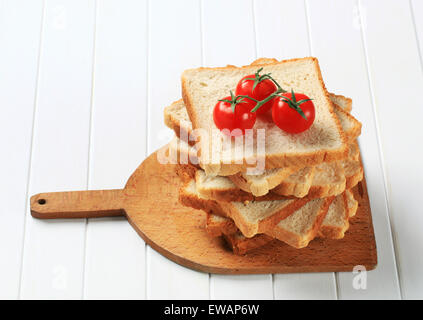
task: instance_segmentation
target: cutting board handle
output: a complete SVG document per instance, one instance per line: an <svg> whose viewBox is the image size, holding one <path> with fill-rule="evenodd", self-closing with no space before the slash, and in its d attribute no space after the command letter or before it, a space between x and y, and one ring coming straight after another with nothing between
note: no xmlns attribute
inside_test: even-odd
<svg viewBox="0 0 423 320"><path fill-rule="evenodd" d="M67 192L62 192L42 193L32 196L30 200L31 214L34 218L45 219L72 218L86 218L103 217L120 216L125 214L123 207L124 190L120 189L112 190L77 191Z"/></svg>

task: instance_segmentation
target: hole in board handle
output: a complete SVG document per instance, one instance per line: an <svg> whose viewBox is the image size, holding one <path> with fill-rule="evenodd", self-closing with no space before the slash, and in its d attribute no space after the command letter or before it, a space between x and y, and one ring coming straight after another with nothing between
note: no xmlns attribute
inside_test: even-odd
<svg viewBox="0 0 423 320"><path fill-rule="evenodd" d="M38 202L38 204L42 205L46 204L47 201L44 199L39 199Z"/></svg>

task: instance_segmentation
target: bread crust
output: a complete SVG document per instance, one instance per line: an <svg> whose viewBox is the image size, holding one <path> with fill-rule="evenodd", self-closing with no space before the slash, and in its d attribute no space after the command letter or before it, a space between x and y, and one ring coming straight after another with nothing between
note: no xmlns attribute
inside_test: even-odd
<svg viewBox="0 0 423 320"><path fill-rule="evenodd" d="M349 119L350 122L354 124L353 127L347 130L343 130L348 142L350 143L354 141L361 133L362 125L360 121L359 121L349 113L337 104L333 102L334 107L338 110L336 111L339 112Z"/></svg>
<svg viewBox="0 0 423 320"><path fill-rule="evenodd" d="M292 196L300 198L307 196L313 180L315 169L315 167L307 167L311 171L306 176L306 181L299 183L294 183L287 180L282 181L278 186L271 190L271 192L279 195Z"/></svg>
<svg viewBox="0 0 423 320"><path fill-rule="evenodd" d="M348 214L349 218L351 218L355 216L357 212L358 208L358 201L355 199L353 194L351 190L346 190L346 206L348 210ZM353 204L351 208L349 207L348 200L349 197L352 197L353 200Z"/></svg>
<svg viewBox="0 0 423 320"><path fill-rule="evenodd" d="M275 239L267 235L263 234L258 234L252 238L248 238L234 234L223 234L223 237L228 245L230 246L234 254L240 255L244 255L249 252L253 251L255 249L263 246L273 241L277 241Z"/></svg>
<svg viewBox="0 0 423 320"><path fill-rule="evenodd" d="M329 93L331 97L334 97L336 99L344 99L348 102L346 102L346 106L347 107L343 108L346 112L350 113L352 110L352 99L343 95L331 93Z"/></svg>
<svg viewBox="0 0 423 320"><path fill-rule="evenodd" d="M346 179L336 183L311 186L314 175L315 168L311 168L313 172L304 183L294 183L284 180L275 188L265 195L256 197L250 193L237 188L220 188L203 190L199 189L199 193L206 198L219 201L234 201L238 202L249 201L264 201L289 199L294 197L298 198L302 198L306 200L311 200L317 198L323 198L340 194L346 190L354 187L363 179L364 175L363 166L362 168L361 162L356 171L351 175L344 174ZM195 172L199 169L191 165L177 165L177 172L183 172L178 174L190 178L195 178ZM346 160L349 161L357 161L355 160Z"/></svg>
<svg viewBox="0 0 423 320"><path fill-rule="evenodd" d="M303 248L308 246L309 242L315 238L328 211L330 205L334 199L334 197L329 197L324 200L315 219L315 220L305 236L301 237L297 234L289 231L282 228L273 228L269 234L277 239L282 241L296 248Z"/></svg>
<svg viewBox="0 0 423 320"><path fill-rule="evenodd" d="M271 229L282 220L286 218L292 214L306 204L310 200L302 198L304 199L292 199L289 204L282 209L267 217L254 223L247 221L237 209L231 202L219 202L220 206L227 215L229 217L234 220L235 223L244 236L250 238L256 235L256 234L265 233Z"/></svg>
<svg viewBox="0 0 423 320"><path fill-rule="evenodd" d="M250 181L244 177L242 173L238 173L234 175L228 176L230 180L242 190L246 192L251 193L255 196L262 196L268 194L270 190L274 188L280 184L284 179L288 177L293 173L298 170L298 168L292 167L288 167L283 169L278 170L277 174L266 177L262 183L256 183L250 179Z"/></svg>
<svg viewBox="0 0 423 320"><path fill-rule="evenodd" d="M346 190L343 196L344 204L347 209L346 223L340 228L332 226L323 226L322 223L328 211L330 204L335 200L333 196L329 204L325 203L328 206L323 208L324 214L317 218L306 240L298 238L298 236L292 233L286 231L280 233L279 237L286 239L285 243L294 244L298 247L302 247L307 246L310 241L313 233L314 233L314 237L318 236L322 238L335 239L341 239L349 228L349 224L348 220L355 215L358 208L358 203L355 199L353 206L349 209L348 204L348 194L352 195L351 190ZM259 234L251 238L244 238L235 235L238 231L234 222L228 218L217 223L213 222L212 215L208 214L207 225L212 224L211 226L214 230L213 236L220 236L225 234L225 239L237 255L238 254L244 254L254 249L264 245L276 239L268 235ZM316 228L320 223L320 226L316 233Z"/></svg>
<svg viewBox="0 0 423 320"><path fill-rule="evenodd" d="M281 200L289 198L289 197L282 195L277 194L270 192L266 195L257 197L251 194L240 189L215 189L213 190L208 190L205 192L200 192L201 195L207 198L220 201L234 201L238 202L253 201L262 201Z"/></svg>
<svg viewBox="0 0 423 320"><path fill-rule="evenodd" d="M208 213L206 221L206 230L209 235L214 237L223 236L226 242L231 248L234 253L239 255L243 255L257 248L265 245L270 242L274 241L275 239L267 235L263 234L259 234L251 238L247 238L242 235L239 231L235 224L232 220L228 218L220 221L215 221L214 215Z"/></svg>
<svg viewBox="0 0 423 320"><path fill-rule="evenodd" d="M210 200L225 201L245 202L246 201L261 201L282 200L292 198L292 197L277 194L269 192L267 195L257 197L253 195L238 188L233 188L229 189L227 188L211 189L203 190L198 188L200 195ZM186 183L189 179L195 179L196 171L201 169L190 164L184 165L180 164L176 166L176 171L179 177L180 176L182 181Z"/></svg>
<svg viewBox="0 0 423 320"><path fill-rule="evenodd" d="M360 164L359 168L353 175L347 176L346 174L346 189L350 189L356 186L359 182L363 180L364 175L364 171L362 165Z"/></svg>
<svg viewBox="0 0 423 320"><path fill-rule="evenodd" d="M181 188L179 194L179 200L181 204L196 209L205 211L208 213L214 213L217 215L231 218L243 235L250 238L259 233L266 233L266 231L272 228L283 219L287 217L307 203L309 199L292 199L288 204L278 211L277 211L270 216L256 222L247 221L234 205L230 202L218 201L201 198L193 194L186 192L186 187L189 182L187 182Z"/></svg>
<svg viewBox="0 0 423 320"><path fill-rule="evenodd" d="M310 60L316 68L318 79L322 87L329 107L329 111L335 123L341 142L341 147L331 150L320 150L313 152L306 152L299 154L290 153L275 155L265 154L265 168L269 169L292 166L297 167L302 167L315 165L324 162L330 162L344 159L347 155L348 150L347 145L347 141L342 129L341 125L334 112L332 103L323 80L319 64L317 58L313 57L305 57L281 61L276 63L270 63L267 65L272 65L288 63L301 60ZM243 164L231 163L226 163L208 164L200 163L200 166L205 170L207 174L216 175L221 175L229 167L238 172L245 172L249 166L244 158ZM181 77L182 87L182 97L184 102L190 119L194 128L200 128L199 122L195 115L194 108L191 98L188 92L186 74L189 70L185 70ZM230 67L210 68L203 67L191 70L225 70L237 67L229 66ZM250 66L244 66L240 68L241 70Z"/></svg>
<svg viewBox="0 0 423 320"><path fill-rule="evenodd" d="M348 202L346 192L342 193L344 208L344 218L342 226L332 226L322 225L319 230L317 235L321 238L334 239L341 239L344 237L345 233L349 228L349 222L350 212L348 209Z"/></svg>
<svg viewBox="0 0 423 320"><path fill-rule="evenodd" d="M207 213L206 225L205 227L208 234L213 237L217 237L222 235L225 234L233 234L239 231L232 219L227 219L221 220L217 222L213 217L213 214L209 213Z"/></svg>
<svg viewBox="0 0 423 320"><path fill-rule="evenodd" d="M164 122L167 127L173 130L178 138L181 138L181 133L183 133L182 136L184 136L188 137L191 133L191 128L186 128L183 126L181 126L180 121L177 121L167 109L175 104L178 104L182 102L182 98L178 100L173 102L170 106L165 108L163 113L164 115ZM195 142L188 139L187 143L191 145L191 146L195 144Z"/></svg>
<svg viewBox="0 0 423 320"><path fill-rule="evenodd" d="M187 206L195 209L204 211L208 213L212 213L223 217L227 217L226 213L225 212L220 206L217 202L217 201L205 199L201 199L193 195L186 192L184 192L184 187L182 187L179 192L179 202L185 206Z"/></svg>

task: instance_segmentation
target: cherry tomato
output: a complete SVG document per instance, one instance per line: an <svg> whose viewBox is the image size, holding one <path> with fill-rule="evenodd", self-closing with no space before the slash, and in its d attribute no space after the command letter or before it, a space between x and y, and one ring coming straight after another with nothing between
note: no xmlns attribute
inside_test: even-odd
<svg viewBox="0 0 423 320"><path fill-rule="evenodd" d="M301 103L299 106L305 115L307 120L303 118L299 112L293 108L285 101L280 97L276 97L273 102L272 111L272 117L274 122L278 127L286 132L291 133L298 133L302 132L306 130L311 126L314 121L315 117L315 108L313 103L311 100ZM309 99L306 95L299 93L295 93L294 95L297 102L304 99ZM287 98L292 100L292 94L287 92L282 95Z"/></svg>
<svg viewBox="0 0 423 320"><path fill-rule="evenodd" d="M250 80L247 78L255 79L256 75L247 75L241 79L238 83L235 91L235 95L246 95L260 101L266 98L271 94L277 90L277 88L273 81L266 79L258 83L253 91L253 89L255 82L254 80ZM264 114L272 108L273 99L272 99L259 108L255 113L259 115ZM249 100L247 97L243 100L249 103L250 110L254 108L256 104L253 100Z"/></svg>
<svg viewBox="0 0 423 320"><path fill-rule="evenodd" d="M235 112L232 111L231 103L223 101L218 101L214 108L213 117L216 127L221 130L228 129L233 135L237 135L244 134L246 129L251 129L254 125L256 121L256 113L251 113L248 105L241 102L237 104L235 108ZM240 129L242 132L231 132L236 129ZM226 97L225 100L231 100L231 97Z"/></svg>

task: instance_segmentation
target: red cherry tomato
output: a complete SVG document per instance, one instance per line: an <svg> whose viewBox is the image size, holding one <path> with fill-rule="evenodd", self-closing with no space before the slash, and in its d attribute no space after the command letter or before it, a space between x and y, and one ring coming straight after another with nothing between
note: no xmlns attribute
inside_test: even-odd
<svg viewBox="0 0 423 320"><path fill-rule="evenodd" d="M218 101L214 108L213 117L216 127L221 130L228 129L234 135L245 134L245 130L253 128L256 121L256 113L251 113L248 105L241 102L237 104L235 108L235 112L232 111L231 103L223 101ZM232 132L232 131L239 128L242 132ZM231 100L231 97L225 97L224 100Z"/></svg>
<svg viewBox="0 0 423 320"><path fill-rule="evenodd" d="M305 115L307 120L303 118L299 112L293 108L285 101L280 97L276 97L273 102L272 111L272 117L275 124L281 129L289 133L300 133L306 130L311 126L314 121L315 117L315 108L313 103L311 100L301 103L299 106ZM309 99L306 95L299 93L295 93L295 99L297 102L304 99ZM287 92L281 95L287 98L292 100L292 94Z"/></svg>
<svg viewBox="0 0 423 320"><path fill-rule="evenodd" d="M277 88L273 81L266 79L258 83L253 91L253 87L255 82L254 80L250 80L247 78L255 79L255 75L247 75L241 79L238 83L235 91L235 95L246 95L260 101L266 98L271 94L277 90ZM272 99L259 108L255 113L259 115L265 114L272 107L273 99ZM250 110L254 108L257 103L247 98L243 99L249 104Z"/></svg>

